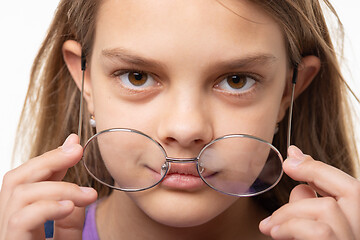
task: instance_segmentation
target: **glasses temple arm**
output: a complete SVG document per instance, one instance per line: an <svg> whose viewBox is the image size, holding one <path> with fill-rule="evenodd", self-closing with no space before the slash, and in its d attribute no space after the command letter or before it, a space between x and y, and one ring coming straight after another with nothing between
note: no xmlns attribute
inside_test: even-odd
<svg viewBox="0 0 360 240"><path fill-rule="evenodd" d="M292 85L291 102L289 110L288 126L287 141L287 149L288 149L291 143L290 139L291 137L291 130L293 107L294 99L295 87L297 79L298 71L297 65L293 70Z"/></svg>
<svg viewBox="0 0 360 240"><path fill-rule="evenodd" d="M82 131L82 127L83 109L83 97L84 85L84 81L86 66L86 58L84 53L82 52L81 58L81 62L82 78L81 88L80 99L80 105L79 116L78 131L78 135L81 143Z"/></svg>

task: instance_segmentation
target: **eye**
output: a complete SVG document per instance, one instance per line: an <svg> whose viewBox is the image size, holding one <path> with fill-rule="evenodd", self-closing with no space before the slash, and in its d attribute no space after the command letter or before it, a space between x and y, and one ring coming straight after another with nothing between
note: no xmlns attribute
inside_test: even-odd
<svg viewBox="0 0 360 240"><path fill-rule="evenodd" d="M156 85L156 82L148 73L139 71L126 71L128 72L123 72L115 73L114 75L118 77L121 82L126 88L135 89L142 89Z"/></svg>
<svg viewBox="0 0 360 240"><path fill-rule="evenodd" d="M216 87L226 91L237 93L245 92L251 88L256 82L254 78L247 75L235 74L231 74L233 75L229 75L219 83L216 86Z"/></svg>

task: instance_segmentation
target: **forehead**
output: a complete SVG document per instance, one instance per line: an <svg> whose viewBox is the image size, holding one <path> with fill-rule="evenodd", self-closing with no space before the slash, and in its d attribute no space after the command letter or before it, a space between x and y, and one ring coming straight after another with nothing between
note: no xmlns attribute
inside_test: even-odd
<svg viewBox="0 0 360 240"><path fill-rule="evenodd" d="M99 10L96 27L96 35L94 47L94 52L100 54L103 49L124 48L149 57L164 57L168 62L177 57L193 62L213 59L238 57L238 55L252 55L260 52L274 55L278 58L285 58L285 46L281 29L274 20L258 7L247 1L239 0L137 0L105 0Z"/></svg>

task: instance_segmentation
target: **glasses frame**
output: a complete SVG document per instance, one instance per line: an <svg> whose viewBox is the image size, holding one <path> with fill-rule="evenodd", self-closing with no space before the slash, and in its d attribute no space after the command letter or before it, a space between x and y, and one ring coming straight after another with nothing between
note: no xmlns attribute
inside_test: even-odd
<svg viewBox="0 0 360 240"><path fill-rule="evenodd" d="M171 167L171 163L195 163L198 174L204 183L211 188L217 191L227 195L239 197L253 196L258 195L271 189L279 182L283 174L282 170L280 174L276 180L272 185L265 189L261 191L255 193L239 194L234 194L222 191L214 187L208 183L201 173L200 168L199 162L200 158L205 150L215 143L224 139L235 138L244 138L256 140L265 144L269 146L278 156L280 161L283 162L283 159L280 152L271 144L264 140L254 136L246 134L231 134L220 137L213 140L204 146L200 151L198 155L194 158L178 158L168 157L167 153L164 147L157 141L143 132L134 129L124 128L111 128L99 132L95 134L88 140L84 146L84 151L91 141L99 135L109 132L130 132L138 134L150 140L159 147L164 156L165 162L162 167L165 171L161 179L149 187L133 189L126 189L118 187L113 186L107 183L96 177L84 162L84 166L90 175L99 182L113 189L126 192L137 192L146 190L154 187L160 183L166 176Z"/></svg>
<svg viewBox="0 0 360 240"><path fill-rule="evenodd" d="M90 142L99 135L108 132L132 132L144 136L156 144L160 149L164 155L165 159L165 164L162 166L167 168L160 180L154 184L148 187L139 189L124 189L113 186L97 178L90 170L83 159L84 155L82 157L83 164L89 175L102 184L112 189L127 192L137 192L147 190L152 188L159 184L166 176L171 167L171 163L195 163L197 171L200 177L205 184L216 191L227 195L239 197L249 197L258 195L268 191L277 185L281 179L283 174L283 169L275 182L269 187L259 192L244 194L233 194L225 192L215 188L206 181L200 172L199 167L200 167L198 162L202 154L208 147L217 142L224 139L237 137L238 138L248 138L262 142L269 146L278 156L282 163L283 162L283 158L279 150L270 143L260 138L246 134L230 134L219 137L206 144L195 158L173 158L168 156L163 146L157 141L143 132L134 129L126 128L112 128L103 130L95 134L87 140L87 141L83 147L84 151ZM83 110L83 101L84 83L86 67L86 57L84 53L82 53L81 58L82 81L81 86L80 106L79 113L78 135L81 142L82 132ZM289 148L291 141L291 128L294 97L296 81L297 81L298 69L296 65L293 70L292 83L291 101L289 109L287 140L287 148Z"/></svg>

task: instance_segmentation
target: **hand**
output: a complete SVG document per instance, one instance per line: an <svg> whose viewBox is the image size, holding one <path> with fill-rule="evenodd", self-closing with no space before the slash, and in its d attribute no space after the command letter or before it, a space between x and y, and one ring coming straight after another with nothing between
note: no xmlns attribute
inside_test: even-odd
<svg viewBox="0 0 360 240"><path fill-rule="evenodd" d="M11 239L20 239L24 240L39 239L45 239L44 228L44 223L48 220L55 220L55 234L54 239L60 240L63 239L81 239L83 225L85 216L84 207L90 204L96 200L97 194L95 190L91 188L83 188L71 183L61 182L66 173L67 169L75 165L81 159L82 151L77 135L73 134L68 137L63 146L32 159L15 169L7 173L3 180L3 185L0 194L0 240Z"/></svg>
<svg viewBox="0 0 360 240"><path fill-rule="evenodd" d="M308 155L304 155L297 147L291 146L288 151L288 159L284 162L283 167L286 174L295 180L306 182L310 185L300 184L291 191L289 202L277 210L268 218L262 221L259 226L261 232L277 240L293 239L306 240L310 239L323 240L356 240L360 239L360 182L354 178L335 168L319 161L316 161ZM316 197L318 193L324 197Z"/></svg>

